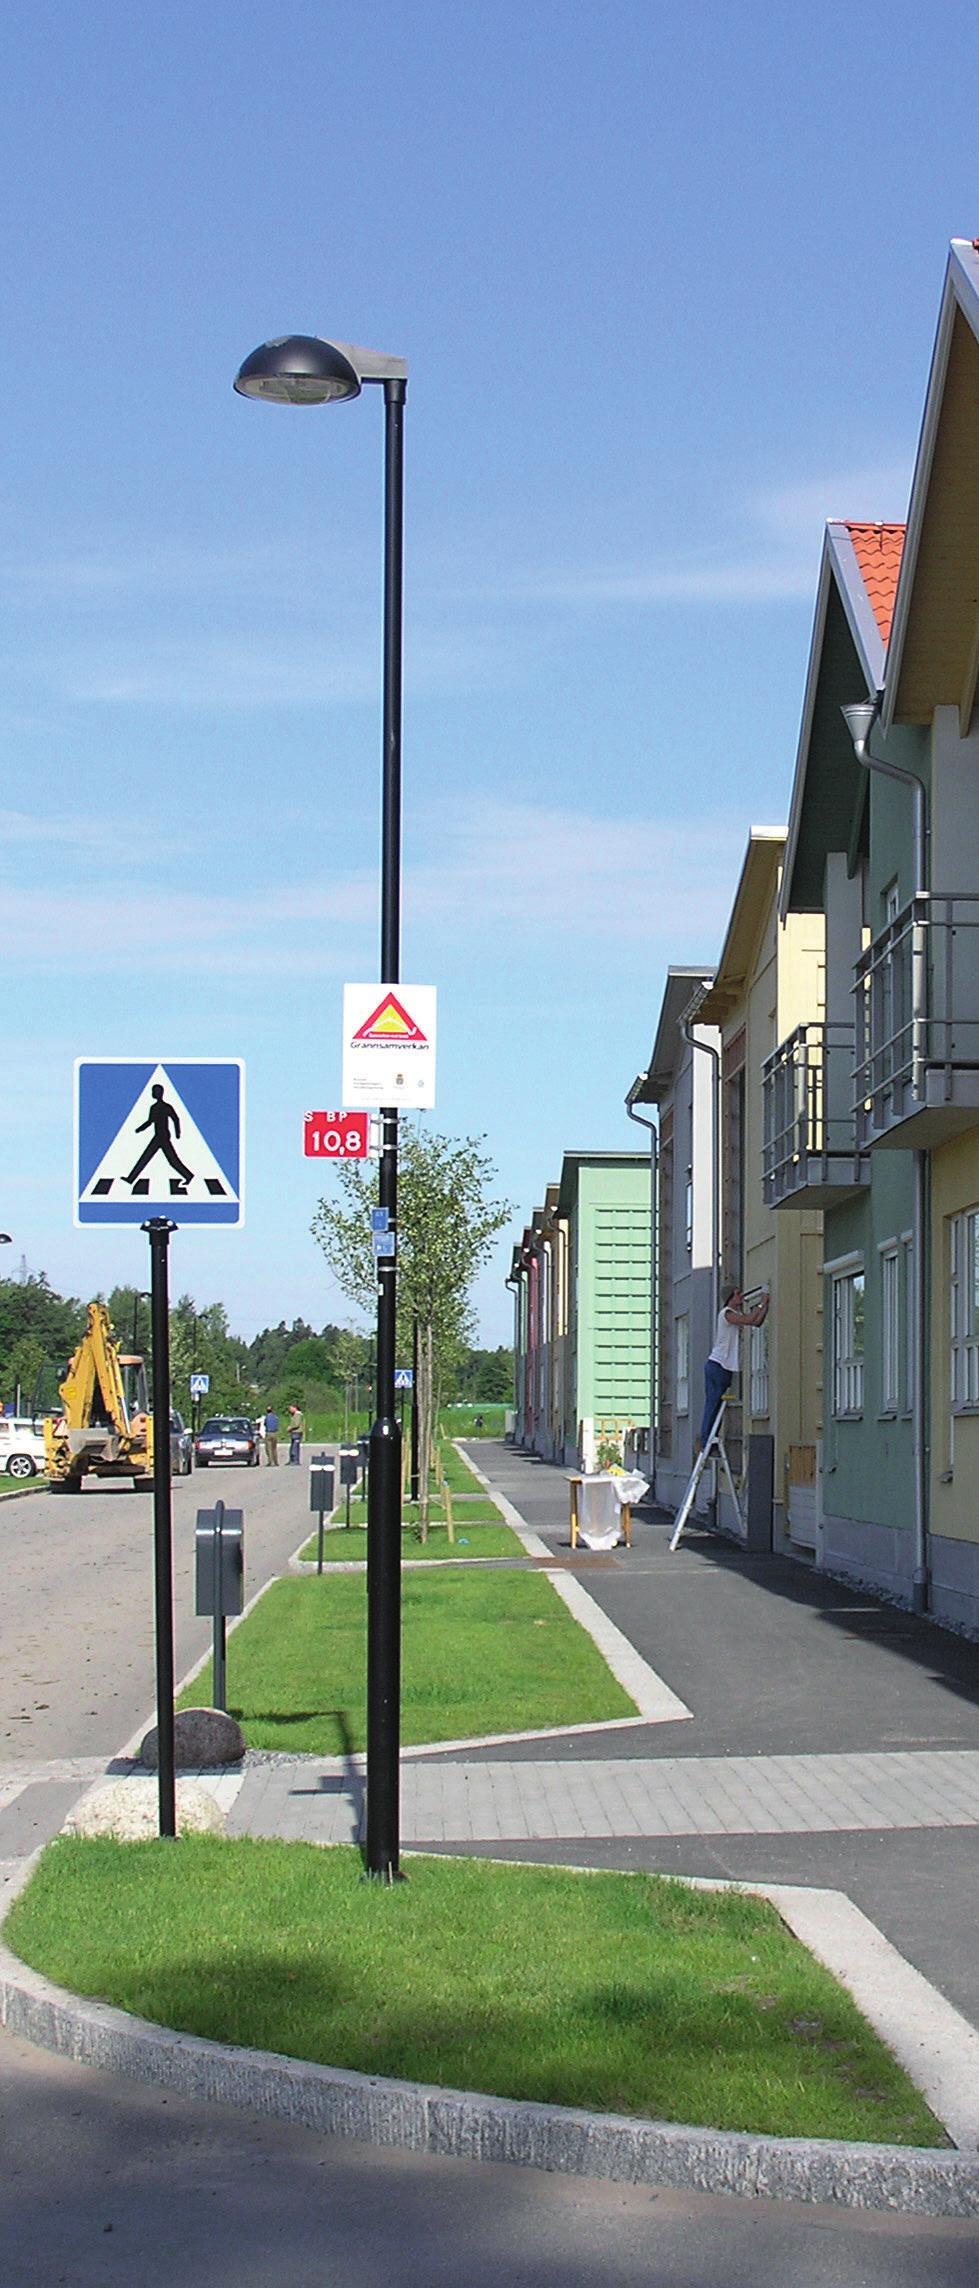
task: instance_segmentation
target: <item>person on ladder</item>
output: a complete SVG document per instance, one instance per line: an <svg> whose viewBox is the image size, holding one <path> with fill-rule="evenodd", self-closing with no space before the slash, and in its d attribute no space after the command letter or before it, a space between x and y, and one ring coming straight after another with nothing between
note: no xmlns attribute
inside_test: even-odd
<svg viewBox="0 0 979 2288"><path fill-rule="evenodd" d="M743 1289L733 1286L725 1290L723 1305L717 1319L714 1344L705 1364L705 1403L697 1452L702 1452L706 1446L717 1418L721 1400L730 1387L739 1366L740 1329L762 1325L768 1313L770 1297L766 1291L757 1306L747 1313L743 1307Z"/></svg>

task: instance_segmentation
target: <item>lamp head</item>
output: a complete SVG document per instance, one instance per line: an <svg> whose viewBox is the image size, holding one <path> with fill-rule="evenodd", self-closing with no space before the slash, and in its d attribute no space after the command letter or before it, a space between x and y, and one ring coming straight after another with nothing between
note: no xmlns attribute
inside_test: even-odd
<svg viewBox="0 0 979 2288"><path fill-rule="evenodd" d="M355 397L361 390L361 377L345 352L337 345L317 337L290 335L260 345L243 363L233 385L238 394L284 403L311 404Z"/></svg>

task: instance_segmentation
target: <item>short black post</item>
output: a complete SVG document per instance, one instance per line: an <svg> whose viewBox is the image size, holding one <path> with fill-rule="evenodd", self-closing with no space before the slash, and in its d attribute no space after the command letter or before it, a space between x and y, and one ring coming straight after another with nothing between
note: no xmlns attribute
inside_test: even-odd
<svg viewBox="0 0 979 2288"><path fill-rule="evenodd" d="M176 1833L174 1702L174 1653L170 1436L169 1430L170 1396L168 1265L169 1236L178 1227L165 1217L155 1217L141 1227L149 1234L151 1263L152 1394L154 1465L154 1564L159 1807L159 1835L173 1839Z"/></svg>

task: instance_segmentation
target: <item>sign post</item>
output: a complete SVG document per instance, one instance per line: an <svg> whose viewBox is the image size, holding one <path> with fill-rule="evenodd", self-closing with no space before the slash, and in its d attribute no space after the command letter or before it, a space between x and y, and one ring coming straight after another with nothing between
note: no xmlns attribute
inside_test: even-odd
<svg viewBox="0 0 979 2288"><path fill-rule="evenodd" d="M138 1225L150 1238L151 1290L154 1532L154 1584L160 1836L176 1836L174 1713L174 1663L168 1254L170 1234L183 1224L240 1226L244 1219L244 1067L240 1060L77 1059L75 1069L75 1152L74 1219L77 1226Z"/></svg>
<svg viewBox="0 0 979 2288"><path fill-rule="evenodd" d="M157 1693L159 1831L162 1838L176 1836L171 1472L169 1425L170 1388L169 1343L168 1258L170 1232L177 1228L167 1217L153 1218L141 1227L149 1234L151 1263L152 1398L154 1431L154 1584Z"/></svg>

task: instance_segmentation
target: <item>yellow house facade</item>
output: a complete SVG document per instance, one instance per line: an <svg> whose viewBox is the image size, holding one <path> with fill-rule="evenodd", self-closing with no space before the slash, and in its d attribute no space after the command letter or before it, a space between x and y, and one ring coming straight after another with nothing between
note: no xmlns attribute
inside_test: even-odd
<svg viewBox="0 0 979 2288"><path fill-rule="evenodd" d="M720 1034L720 1284L771 1291L768 1321L743 1335L739 1411L732 1417L727 1444L736 1466L746 1467L751 1437L756 1459L771 1453L773 1545L803 1556L817 1546L816 1455L822 1404L822 1212L815 1208L787 1215L765 1204L762 1176L765 1137L764 1062L795 1027L819 1018L824 1008L824 926L821 914L792 915L780 924L778 906L786 830L754 828L751 832L718 968L697 1009L698 1022L716 1026Z"/></svg>

